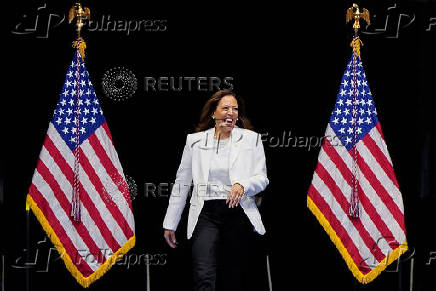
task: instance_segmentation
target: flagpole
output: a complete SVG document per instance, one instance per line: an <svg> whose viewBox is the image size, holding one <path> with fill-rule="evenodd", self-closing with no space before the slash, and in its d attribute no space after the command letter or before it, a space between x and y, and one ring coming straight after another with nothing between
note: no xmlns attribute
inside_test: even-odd
<svg viewBox="0 0 436 291"><path fill-rule="evenodd" d="M71 215L75 222L81 222L80 195L79 190L79 151L78 147L79 143L79 96L79 90L77 90L76 103L76 145L74 153L75 158L74 169L74 177L72 199L71 205L72 207ZM82 8L81 4L77 2L70 8L69 13L69 17L68 21L70 25L74 18L76 18L76 23L75 23L77 35L76 40L72 43L73 48L77 49L84 60L85 54L86 44L81 35L81 30L84 24L84 19L90 19L90 12L89 8L85 7ZM77 74L78 79L79 73L79 58L78 56L76 62ZM77 281L75 281L73 290L75 291L79 290ZM77 85L77 87L79 83L77 79Z"/></svg>
<svg viewBox="0 0 436 291"><path fill-rule="evenodd" d="M270 265L269 256L267 253L266 257L267 269L267 275L268 281L269 291L272 291L272 283L271 274Z"/></svg>
<svg viewBox="0 0 436 291"><path fill-rule="evenodd" d="M26 263L30 262L30 208L27 202L26 204ZM25 274L26 278L26 291L30 291L30 269L27 265Z"/></svg>
<svg viewBox="0 0 436 291"><path fill-rule="evenodd" d="M4 288L5 284L5 257L6 256L2 255L2 291L3 291L5 290L5 286Z"/></svg>
<svg viewBox="0 0 436 291"><path fill-rule="evenodd" d="M146 291L150 291L150 267L149 269L150 264L148 256L147 255L146 264Z"/></svg>
<svg viewBox="0 0 436 291"><path fill-rule="evenodd" d="M414 257L411 258L410 273L410 278L409 287L409 291L413 291L413 285L414 269Z"/></svg>
<svg viewBox="0 0 436 291"><path fill-rule="evenodd" d="M398 274L398 291L403 291L403 267L402 263L400 259L398 259L398 271L399 269Z"/></svg>

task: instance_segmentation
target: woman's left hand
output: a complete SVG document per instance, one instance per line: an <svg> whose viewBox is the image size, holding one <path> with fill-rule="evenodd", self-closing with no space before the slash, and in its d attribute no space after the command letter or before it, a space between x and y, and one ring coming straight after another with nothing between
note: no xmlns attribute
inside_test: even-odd
<svg viewBox="0 0 436 291"><path fill-rule="evenodd" d="M239 205L239 203L244 193L244 188L241 184L237 183L234 183L228 195L226 201L226 205L227 203L229 204L229 208L232 208Z"/></svg>

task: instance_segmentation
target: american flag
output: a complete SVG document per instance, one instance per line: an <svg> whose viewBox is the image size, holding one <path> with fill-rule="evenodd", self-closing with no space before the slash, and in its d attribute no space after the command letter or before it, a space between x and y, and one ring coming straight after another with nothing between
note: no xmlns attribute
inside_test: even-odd
<svg viewBox="0 0 436 291"><path fill-rule="evenodd" d="M83 287L87 287L102 275L135 244L135 228L129 190L118 156L113 144L111 135L84 63L77 50L68 69L61 94L42 147L26 201L61 255L67 268ZM78 221L71 217L73 193L77 188L80 205L80 217Z"/></svg>
<svg viewBox="0 0 436 291"><path fill-rule="evenodd" d="M329 235L355 277L362 283L368 283L374 279L391 263L395 261L407 250L406 235L402 197L378 118L376 109L361 61L356 55L352 55L343 76L335 106L326 129L325 137L319 154L318 161L308 193L307 204L309 208ZM354 216L350 212L351 206L358 206ZM353 198L353 191L357 194Z"/></svg>

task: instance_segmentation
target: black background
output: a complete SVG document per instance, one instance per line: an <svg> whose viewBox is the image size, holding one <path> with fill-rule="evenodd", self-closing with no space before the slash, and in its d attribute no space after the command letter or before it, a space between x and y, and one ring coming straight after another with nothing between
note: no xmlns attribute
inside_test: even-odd
<svg viewBox="0 0 436 291"><path fill-rule="evenodd" d="M138 192L133 202L137 242L130 254L164 255L166 264L150 266L152 290L191 290L189 244L186 238L186 216L176 232L181 245L174 251L165 244L161 225L167 207L167 197L145 197L145 183L170 183L174 180L187 133L192 133L203 105L213 92L185 86L182 91L166 90L152 92L144 88L144 77L232 77L233 90L246 100L248 115L257 132L280 138L285 131L295 137L322 137L333 108L340 81L351 52L349 45L353 34L351 24L345 25L345 10L353 4L347 1L334 3L291 2L287 5L271 2L237 4L233 2L161 2L123 1L115 3L83 1L97 21L104 15L111 15L112 20L158 20L154 31L86 31L82 32L87 44L86 65L113 137L124 172L136 181ZM306 290L332 289L343 290L408 290L411 258L414 258L414 290L435 290L435 261L427 266L431 252L436 252L435 225L434 139L435 57L435 25L427 32L431 17L436 17L435 1L360 1L371 12L373 24L362 31L362 60L403 197L408 241L411 251L404 255L397 271L395 263L368 285L359 285L327 235L306 206L306 195L317 160L319 148L297 147L274 147L274 141L264 143L270 184L265 192L261 209L267 232L255 249L256 264L253 278L259 282L259 290L266 290L265 255L270 257L272 282L275 290L290 290L300 286ZM49 122L56 105L73 52L71 45L74 35L73 27L66 20L54 27L59 18L54 16L47 36L47 20L50 14L66 15L73 1L15 1L6 4L2 60L4 73L2 96L1 219L1 252L5 257L5 290L25 290L25 269L17 269L26 255L26 223L25 198ZM38 272L46 267L44 262L30 269L31 290L81 290L61 261L52 259L48 272ZM145 291L145 264L129 266L116 265L108 273L91 285L90 290L106 290L121 287ZM106 71L119 66L132 70L138 81L138 88L130 99L117 102L103 94L101 81ZM30 219L32 258L37 247L45 254L51 246L51 242L39 243L46 236L33 215ZM16 32L32 25L37 14L41 21L36 32L21 35ZM381 31L388 15L387 31ZM38 10L45 3L47 8Z"/></svg>

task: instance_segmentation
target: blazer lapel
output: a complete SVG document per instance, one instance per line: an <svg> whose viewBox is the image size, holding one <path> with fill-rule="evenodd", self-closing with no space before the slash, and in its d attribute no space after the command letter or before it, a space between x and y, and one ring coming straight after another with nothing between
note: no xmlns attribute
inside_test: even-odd
<svg viewBox="0 0 436 291"><path fill-rule="evenodd" d="M229 157L229 169L231 169L239 153L240 149L241 142L243 137L242 130L241 131L238 127L234 127L232 131L232 136L230 152Z"/></svg>
<svg viewBox="0 0 436 291"><path fill-rule="evenodd" d="M203 136L199 142L198 149L199 147L200 155L200 160L201 160L200 164L204 180L203 182L207 184L210 165L211 154L213 153L214 139L214 128L210 128L204 132Z"/></svg>

